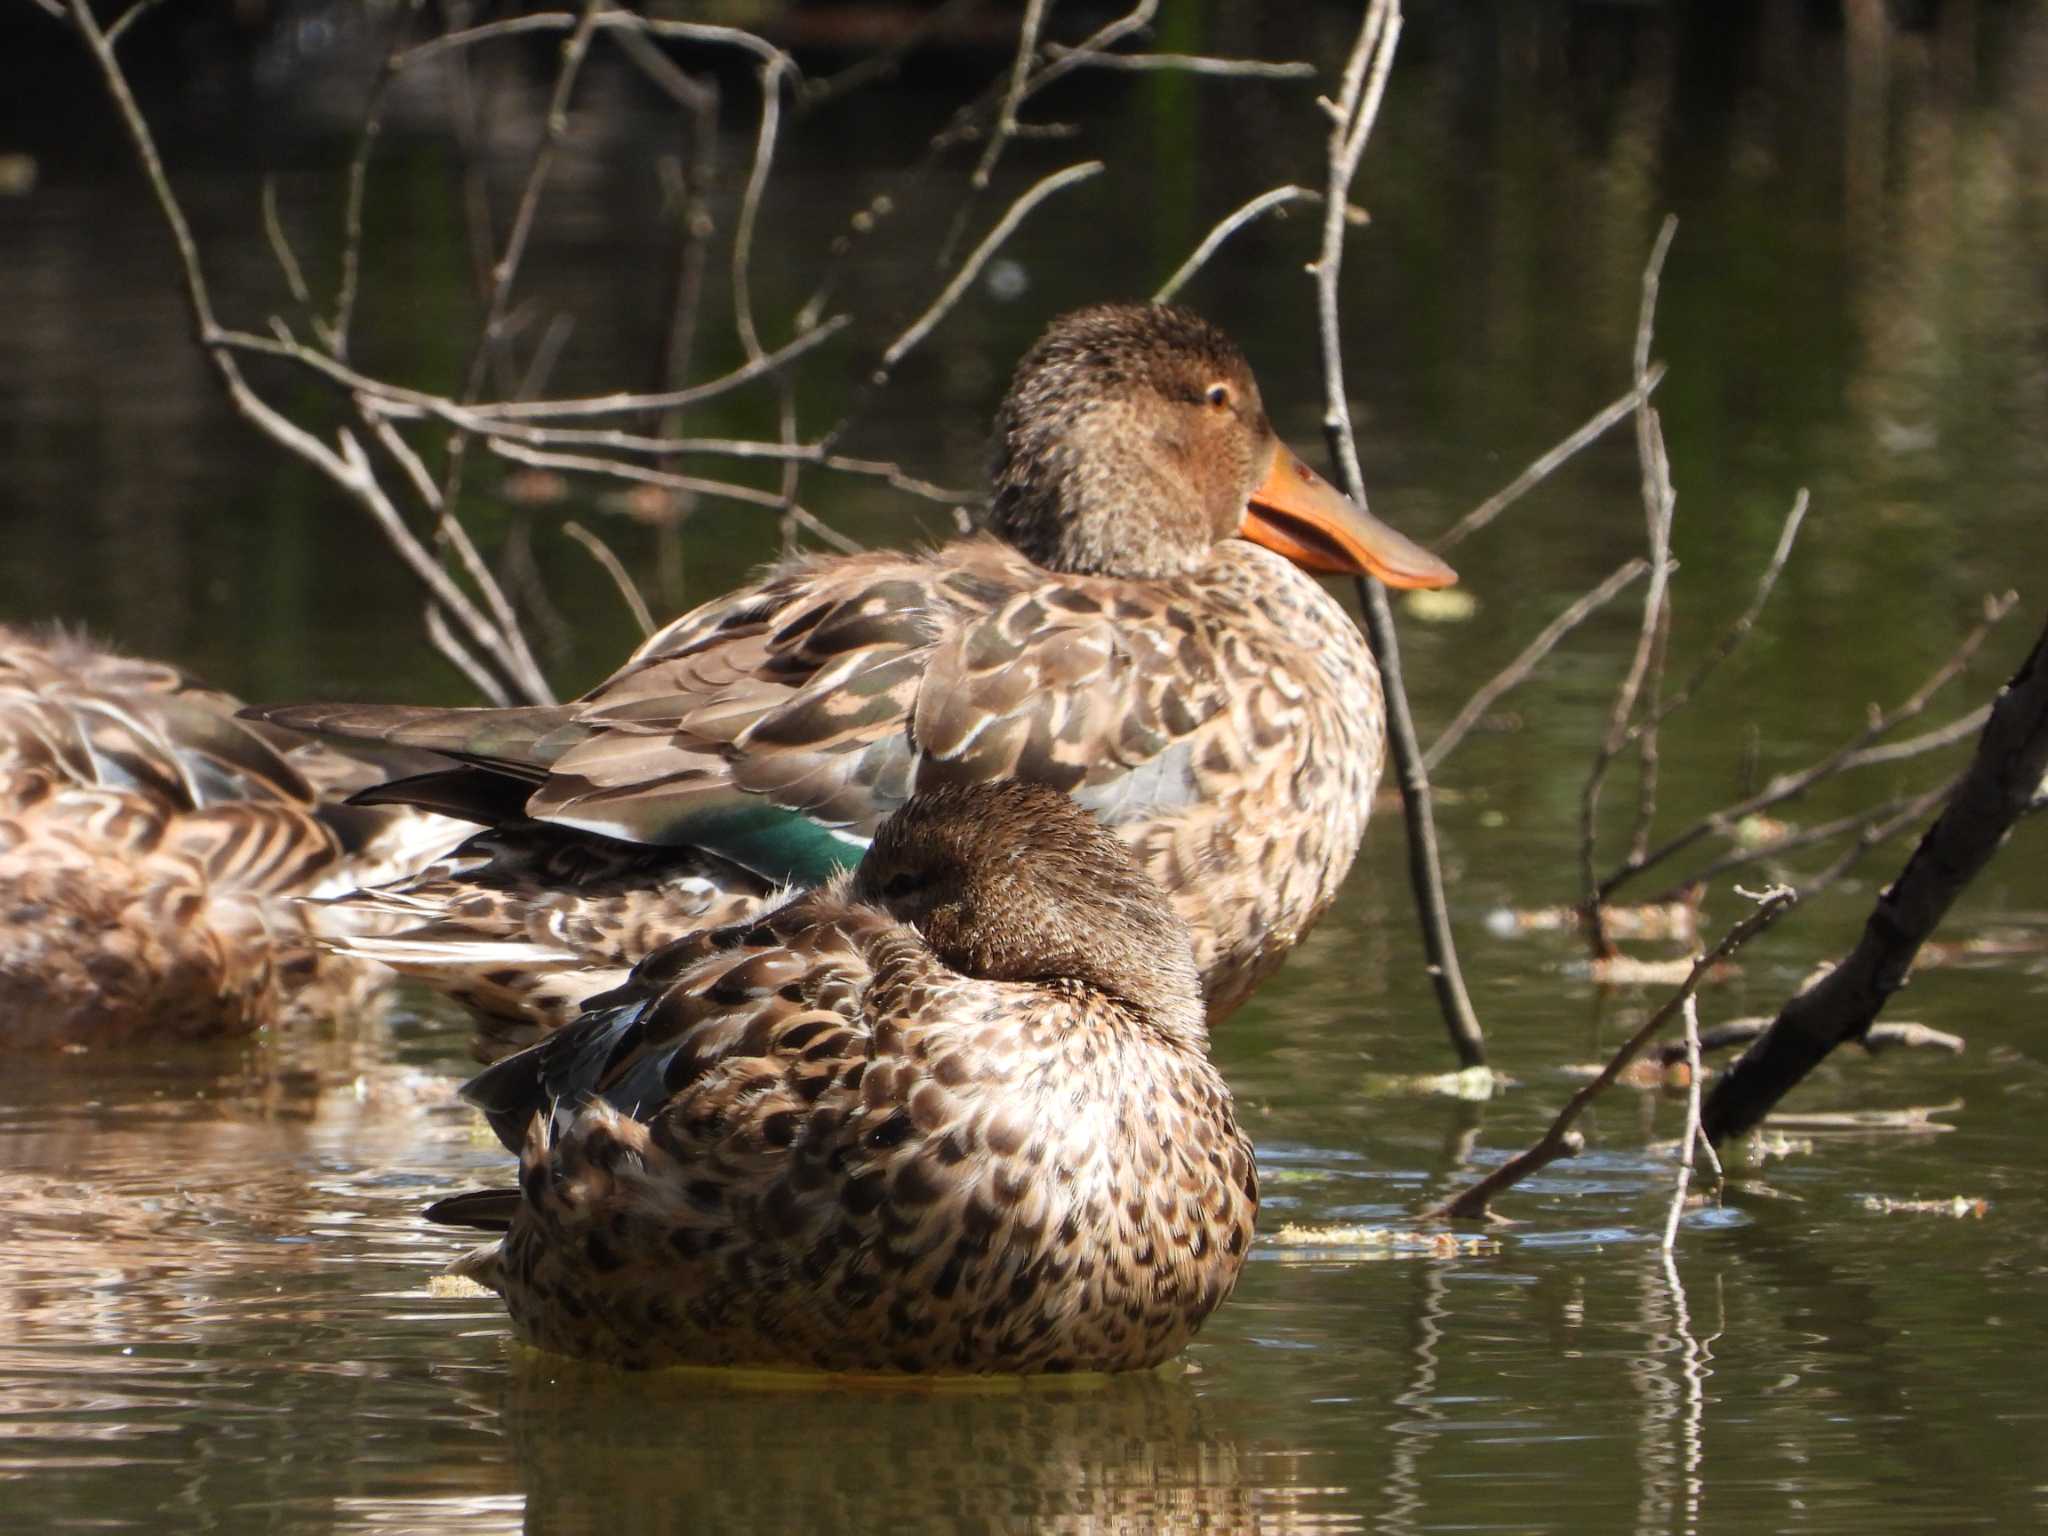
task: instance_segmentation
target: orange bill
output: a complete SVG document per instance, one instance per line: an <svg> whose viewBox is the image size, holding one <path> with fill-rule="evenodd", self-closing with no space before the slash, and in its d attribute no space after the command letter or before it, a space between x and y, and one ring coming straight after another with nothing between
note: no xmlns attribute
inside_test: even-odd
<svg viewBox="0 0 2048 1536"><path fill-rule="evenodd" d="M1276 444L1268 473L1251 497L1238 535L1278 553L1304 569L1317 573L1369 574L1389 586L1400 588L1441 588L1457 582L1456 572L1437 556L1360 509L1281 444Z"/></svg>

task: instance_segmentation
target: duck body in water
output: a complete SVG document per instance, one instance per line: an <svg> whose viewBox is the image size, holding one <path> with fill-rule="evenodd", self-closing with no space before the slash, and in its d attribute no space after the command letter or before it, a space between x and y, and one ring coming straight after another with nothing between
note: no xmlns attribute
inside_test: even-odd
<svg viewBox="0 0 2048 1536"><path fill-rule="evenodd" d="M488 826L450 866L364 900L402 926L365 950L454 993L514 1041L563 1021L662 940L756 912L781 883L813 884L852 861L883 818L921 788L1017 777L1063 790L1120 834L1190 927L1210 1020L1227 1015L1295 946L1335 896L1363 835L1384 747L1379 675L1356 625L1307 572L1369 572L1397 586L1440 586L1456 578L1441 561L1367 516L1308 470L1274 435L1243 354L1213 326L1175 307L1108 305L1060 318L1023 359L998 416L988 531L932 551L804 558L672 622L583 700L555 708L453 711L371 706L299 706L263 713L293 726L445 753L447 768L378 790L373 798L463 815Z"/></svg>
<svg viewBox="0 0 2048 1536"><path fill-rule="evenodd" d="M657 953L568 1028L488 1069L464 1090L521 1160L519 1189L459 1195L428 1212L436 1220L504 1231L456 1267L504 1295L519 1338L549 1351L635 1368L704 1363L866 1372L1033 1372L1137 1370L1172 1358L1234 1286L1251 1241L1258 1194L1252 1154L1208 1050L1201 998L1185 925L1117 838L1057 790L1005 781L922 792L884 822L860 866L742 926L688 937Z"/></svg>
<svg viewBox="0 0 2048 1536"><path fill-rule="evenodd" d="M457 825L408 810L351 808L343 800L372 781L376 772L324 746L235 717L238 703L165 664L123 656L74 636L0 626L0 1041L27 1047L118 1045L236 1035L361 1004L392 978L383 966L333 953L319 942L320 911L301 902L415 871L453 846Z"/></svg>

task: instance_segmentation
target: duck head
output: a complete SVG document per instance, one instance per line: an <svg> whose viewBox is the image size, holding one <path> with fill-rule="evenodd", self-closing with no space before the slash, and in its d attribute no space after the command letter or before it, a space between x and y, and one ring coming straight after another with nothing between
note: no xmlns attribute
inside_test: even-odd
<svg viewBox="0 0 2048 1536"><path fill-rule="evenodd" d="M1223 332L1187 310L1164 305L1101 305L1057 319L1021 361L996 419L991 528L1035 562L1055 571L1156 579L1190 572L1223 539L1240 536L1264 545L1311 572L1367 574L1398 587L1446 587L1458 578L1442 560L1361 510L1290 452L1273 431L1246 359Z"/></svg>
<svg viewBox="0 0 2048 1536"><path fill-rule="evenodd" d="M1019 781L952 784L917 794L882 824L851 881L850 894L916 929L939 958L955 972L988 980L1050 984L1077 982L1143 1015L1161 1035L1197 1051L1207 1045L1203 1003L1188 931L1155 882L1136 866L1121 840L1059 790Z"/></svg>

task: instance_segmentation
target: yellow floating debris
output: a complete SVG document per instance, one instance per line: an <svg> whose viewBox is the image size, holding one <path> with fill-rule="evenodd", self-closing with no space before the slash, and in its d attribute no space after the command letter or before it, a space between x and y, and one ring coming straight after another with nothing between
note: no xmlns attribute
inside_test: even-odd
<svg viewBox="0 0 2048 1536"><path fill-rule="evenodd" d="M1486 1066L1481 1065L1449 1073L1419 1074L1369 1074L1365 1081L1366 1093L1374 1097L1435 1096L1448 1097L1469 1102L1483 1102L1512 1085L1512 1079Z"/></svg>
<svg viewBox="0 0 2048 1536"><path fill-rule="evenodd" d="M1341 1225L1319 1226L1288 1224L1261 1239L1267 1244L1285 1248L1323 1250L1359 1250L1350 1256L1384 1258L1407 1256L1440 1257L1496 1252L1499 1246L1495 1239L1447 1231Z"/></svg>
<svg viewBox="0 0 2048 1536"><path fill-rule="evenodd" d="M465 1276L450 1274L437 1274L429 1278L427 1290L430 1296L447 1299L480 1298L495 1298L495 1293Z"/></svg>
<svg viewBox="0 0 2048 1536"><path fill-rule="evenodd" d="M1896 1199L1884 1196L1866 1195L1858 1198L1858 1203L1863 1209L1878 1214L1919 1214L1947 1216L1956 1219L1981 1218L1988 1212L1989 1203L1986 1199L1958 1196L1947 1199Z"/></svg>
<svg viewBox="0 0 2048 1536"><path fill-rule="evenodd" d="M1429 590L1411 590L1404 595L1403 606L1408 615L1417 621L1429 623L1456 623L1468 621L1477 613L1478 601L1471 592L1461 587Z"/></svg>

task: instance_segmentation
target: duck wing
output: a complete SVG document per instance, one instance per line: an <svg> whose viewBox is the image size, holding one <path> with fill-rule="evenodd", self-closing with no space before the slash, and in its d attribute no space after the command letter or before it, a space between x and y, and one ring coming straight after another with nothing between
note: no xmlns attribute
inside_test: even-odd
<svg viewBox="0 0 2048 1536"><path fill-rule="evenodd" d="M805 896L752 924L687 936L648 956L619 989L591 1000L575 1023L486 1069L462 1089L508 1149L519 1153L536 1114L558 1130L597 1100L630 1119L647 1122L719 1077L738 1076L706 1111L724 1115L731 1099L745 1099L748 1085L824 1088L848 1062L865 1058L874 1036L865 1003L876 972L865 950L896 926L879 912L848 907L830 890ZM904 931L896 942L915 947L915 938Z"/></svg>
<svg viewBox="0 0 2048 1536"><path fill-rule="evenodd" d="M1163 599L1133 602L1114 581L1049 574L992 540L971 540L930 557L866 556L820 564L672 624L578 709L577 724L592 733L556 760L528 805L533 816L634 842L704 846L773 877L804 876L808 857L850 865L877 824L917 789L939 782L1024 777L1070 791L1116 819L1136 820L1192 798L1191 738L1226 706L1213 644ZM799 841L786 812L811 829L811 845L781 869L769 868L745 839Z"/></svg>

